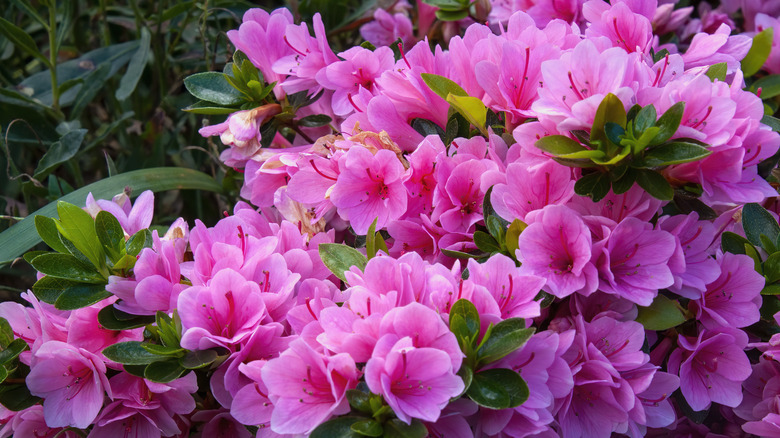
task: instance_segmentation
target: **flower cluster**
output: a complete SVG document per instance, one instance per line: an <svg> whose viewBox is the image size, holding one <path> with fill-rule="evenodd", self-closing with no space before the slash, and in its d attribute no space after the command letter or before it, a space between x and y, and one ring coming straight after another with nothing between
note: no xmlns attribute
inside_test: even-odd
<svg viewBox="0 0 780 438"><path fill-rule="evenodd" d="M228 37L238 51L226 74L207 75L218 83L189 87L193 95L216 106L214 94L230 88L244 100L222 123L202 127L202 136L218 136L225 147L219 159L244 175L239 202L214 226L176 220L165 233L150 230L154 195L145 191L132 205L126 193L111 201L88 198L84 209L61 203L58 219L41 218L36 224L41 237L55 251L25 256L41 274L32 291L21 295L30 304L0 303L0 316L9 323L0 360L25 380L14 388L29 397L0 411L0 437L29 434L107 436L231 436L578 437L697 435L780 434L780 335L776 334L780 316L780 240L774 175L780 141L775 117L778 67L777 2L744 1L741 6L675 8L674 2L636 1L417 1L414 7L404 0L370 12L359 32L367 43L335 53L320 15L298 24L289 10L249 10ZM428 41L440 34L446 49Z"/></svg>

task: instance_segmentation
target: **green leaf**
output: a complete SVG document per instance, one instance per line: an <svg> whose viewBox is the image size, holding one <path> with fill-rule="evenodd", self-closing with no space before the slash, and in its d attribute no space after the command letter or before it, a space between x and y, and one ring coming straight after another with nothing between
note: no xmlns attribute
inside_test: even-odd
<svg viewBox="0 0 780 438"><path fill-rule="evenodd" d="M637 183L650 195L657 199L669 201L673 199L674 191L668 181L660 174L654 171L646 169L637 169Z"/></svg>
<svg viewBox="0 0 780 438"><path fill-rule="evenodd" d="M103 355L110 360L125 365L146 365L163 358L148 351L141 346L142 342L136 341L129 341L127 342L122 342L111 345L102 350Z"/></svg>
<svg viewBox="0 0 780 438"><path fill-rule="evenodd" d="M346 391L346 397L351 407L355 410L362 413L371 415L373 411L370 403L371 395L365 392L358 389L350 389Z"/></svg>
<svg viewBox="0 0 780 438"><path fill-rule="evenodd" d="M582 196L588 196L592 198L595 203L602 199L608 194L611 184L610 179L607 173L598 172L594 172L581 177L575 184L574 189L576 193Z"/></svg>
<svg viewBox="0 0 780 438"><path fill-rule="evenodd" d="M410 425L409 425L396 418L394 418L385 423L384 430L384 438L424 438L428 435L428 431L424 424L419 419L413 419Z"/></svg>
<svg viewBox="0 0 780 438"><path fill-rule="evenodd" d="M153 242L152 233L147 229L142 229L129 238L126 243L126 251L127 255L135 256L139 254L145 248L151 247Z"/></svg>
<svg viewBox="0 0 780 438"><path fill-rule="evenodd" d="M144 342L140 345L147 351L154 354L164 356L173 356L185 351L183 348L179 347L172 346L168 346Z"/></svg>
<svg viewBox="0 0 780 438"><path fill-rule="evenodd" d="M651 104L641 108L633 121L634 131L635 134L640 135L646 130L651 127L656 123L657 119L657 113L655 107Z"/></svg>
<svg viewBox="0 0 780 438"><path fill-rule="evenodd" d="M108 282L94 267L86 265L73 255L56 253L48 253L39 256L32 260L31 265L37 270L45 275L72 280L79 282L100 284L104 285Z"/></svg>
<svg viewBox="0 0 780 438"><path fill-rule="evenodd" d="M90 215L82 209L72 204L60 200L57 204L57 211L60 219L57 223L57 227L61 234L67 239L83 254L87 257L94 266L99 268L103 266L104 262L100 245L95 230L94 221Z"/></svg>
<svg viewBox="0 0 780 438"><path fill-rule="evenodd" d="M40 398L32 395L26 385L22 384L13 384L11 385L4 385L0 386L0 403L8 409L12 411L21 411L30 407L40 402Z"/></svg>
<svg viewBox="0 0 780 438"><path fill-rule="evenodd" d="M501 246L505 239L506 227L499 218L493 215L489 215L485 217L485 222L491 236L495 239L497 243Z"/></svg>
<svg viewBox="0 0 780 438"><path fill-rule="evenodd" d="M772 242L776 242L780 233L780 227L772 215L765 209L758 204L754 203L749 203L743 206L742 213L742 223L747 240L755 246L763 246L759 236L762 234L768 237Z"/></svg>
<svg viewBox="0 0 780 438"><path fill-rule="evenodd" d="M780 74L775 74L762 77L751 84L750 90L757 94L760 88L760 98L763 100L771 99L779 95L780 95Z"/></svg>
<svg viewBox="0 0 780 438"><path fill-rule="evenodd" d="M101 211L96 215L95 222L95 231L102 246L110 251L114 251L117 257L120 253L125 243L124 232L118 220L110 213L106 211Z"/></svg>
<svg viewBox="0 0 780 438"><path fill-rule="evenodd" d="M508 318L493 326L489 336L483 339L482 343L477 352L478 362L483 365L497 361L523 346L535 331L533 328L526 328L523 319L519 318Z"/></svg>
<svg viewBox="0 0 780 438"><path fill-rule="evenodd" d="M615 194L622 194L627 192L633 185L636 180L636 172L633 168L629 168L617 181L612 181L612 189Z"/></svg>
<svg viewBox="0 0 780 438"><path fill-rule="evenodd" d="M464 383L464 388L461 394L460 394L455 398L459 398L467 392L473 380L474 373L471 367L464 362L461 367L457 373L457 375L461 377Z"/></svg>
<svg viewBox="0 0 780 438"><path fill-rule="evenodd" d="M496 227L495 232L499 228L505 228L509 226L509 222L503 218L500 217L493 207L491 202L493 186L491 186L487 191L483 197L482 210L485 221L486 226L488 226L488 218L492 216L497 223L493 223L493 227Z"/></svg>
<svg viewBox="0 0 780 438"><path fill-rule="evenodd" d="M780 252L775 252L766 259L763 264L763 271L766 278L766 283L769 284L777 282L780 278Z"/></svg>
<svg viewBox="0 0 780 438"><path fill-rule="evenodd" d="M212 103L204 101L200 101L182 109L182 111L188 112L196 114L213 115L224 115L231 114L239 110L238 108L234 107L226 107L216 106Z"/></svg>
<svg viewBox="0 0 780 438"><path fill-rule="evenodd" d="M421 118L414 118L411 123L412 128L419 133L424 137L431 135L438 135L443 141L445 133L441 127L435 123L429 120Z"/></svg>
<svg viewBox="0 0 780 438"><path fill-rule="evenodd" d="M659 294L653 301L650 306L645 307L639 306L636 321L642 324L646 330L662 331L679 325L683 323L687 320L683 311L676 302L663 295Z"/></svg>
<svg viewBox="0 0 780 438"><path fill-rule="evenodd" d="M480 317L478 312L473 303L466 299L458 299L449 311L450 325L451 330L459 341L469 339L473 342L477 337L480 331ZM456 327L453 326L453 317L459 317L464 324L460 324Z"/></svg>
<svg viewBox="0 0 780 438"><path fill-rule="evenodd" d="M354 423L350 426L351 430L363 436L378 437L383 436L383 428L381 424L376 421L372 419L364 419Z"/></svg>
<svg viewBox="0 0 780 438"><path fill-rule="evenodd" d="M103 328L116 331L123 330L127 330L135 328L143 327L156 321L152 315L134 315L123 312L117 309L113 305L109 305L100 310L97 317L98 321Z"/></svg>
<svg viewBox="0 0 780 438"><path fill-rule="evenodd" d="M685 163L699 160L710 155L711 151L704 147L694 143L679 141L672 141L674 142L665 143L652 149L645 153L644 158L645 166L654 167Z"/></svg>
<svg viewBox="0 0 780 438"><path fill-rule="evenodd" d="M213 350L199 350L195 351L188 351L183 357L179 358L179 364L186 369L197 369L202 368L214 362L218 357L218 353Z"/></svg>
<svg viewBox="0 0 780 438"><path fill-rule="evenodd" d="M478 405L492 409L504 409L516 407L526 401L529 395L529 391L526 383L519 374L509 369L501 368L496 368L482 371L474 374L474 378L470 387L466 394Z"/></svg>
<svg viewBox="0 0 780 438"><path fill-rule="evenodd" d="M604 131L606 135L607 139L616 145L620 145L622 139L625 134L625 129L621 126L616 123L612 122L606 122L604 126Z"/></svg>
<svg viewBox="0 0 780 438"><path fill-rule="evenodd" d="M765 296L780 295L780 284L772 284L765 286L760 293ZM762 306L761 310L763 311L764 307ZM777 299L774 300L777 301Z"/></svg>
<svg viewBox="0 0 780 438"><path fill-rule="evenodd" d="M49 27L48 22L41 17L33 6L31 5L29 0L11 0L14 5L25 12L25 14L30 16L36 21L48 32Z"/></svg>
<svg viewBox="0 0 780 438"><path fill-rule="evenodd" d="M375 256L377 252L376 243L376 225L379 218L375 218L368 230L366 236L366 247L367 257L369 260Z"/></svg>
<svg viewBox="0 0 780 438"><path fill-rule="evenodd" d="M325 126L332 122L331 117L323 114L316 114L312 115L306 116L298 120L298 125L304 127L318 127Z"/></svg>
<svg viewBox="0 0 780 438"><path fill-rule="evenodd" d="M452 258L459 259L467 259L472 258L477 259L482 257L483 253L468 253L460 251L451 250L445 249L441 249L442 253L447 256Z"/></svg>
<svg viewBox="0 0 780 438"><path fill-rule="evenodd" d="M183 13L192 11L194 9L192 7L195 2L194 0L182 2L174 5L162 12L161 18L160 18L163 23L174 18Z"/></svg>
<svg viewBox="0 0 780 438"><path fill-rule="evenodd" d="M0 352L0 365L4 365L10 362L19 356L19 354L28 348L28 344L24 340L20 339L15 339L5 348ZM0 368L5 369L4 367L0 366Z"/></svg>
<svg viewBox="0 0 780 438"><path fill-rule="evenodd" d="M481 132L486 133L485 126L487 115L487 108L481 100L475 97L467 96L462 96L453 94L449 94L446 99L449 103L473 125L478 128Z"/></svg>
<svg viewBox="0 0 780 438"><path fill-rule="evenodd" d="M362 436L351 429L351 425L358 421L361 421L365 419L364 417L352 416L342 416L340 417L336 417L317 426L311 433L310 438L359 438Z"/></svg>
<svg viewBox="0 0 780 438"><path fill-rule="evenodd" d="M0 367L0 383L2 383L8 376L8 370L4 367Z"/></svg>
<svg viewBox="0 0 780 438"><path fill-rule="evenodd" d="M18 48L37 58L41 61L49 68L51 65L49 60L42 52L38 50L36 43L30 35L22 29L10 22L0 17L0 33L10 41Z"/></svg>
<svg viewBox="0 0 780 438"><path fill-rule="evenodd" d="M62 253L68 253L67 249L60 239L61 239L61 235L57 229L56 222L53 218L36 214L33 218L36 230L43 242L56 251Z"/></svg>
<svg viewBox="0 0 780 438"><path fill-rule="evenodd" d="M165 383L170 382L180 377L185 373L189 371L181 366L177 358L171 358L150 363L145 369L144 374L145 378L155 382Z"/></svg>
<svg viewBox="0 0 780 438"><path fill-rule="evenodd" d="M92 102L99 92L104 90L104 83L108 80L111 73L112 64L109 62L102 63L94 70L85 75L85 77L76 79L81 80L81 86L73 99L73 105L70 113L72 118L78 118L91 101Z"/></svg>
<svg viewBox="0 0 780 438"><path fill-rule="evenodd" d="M732 232L724 232L721 236L721 247L724 252L729 252L733 254L745 254L745 245L750 243L747 239L743 237Z"/></svg>
<svg viewBox="0 0 780 438"><path fill-rule="evenodd" d="M565 155L570 155L578 152L589 151L592 150L587 149L578 142L564 135L553 135L549 136L543 137L536 141L535 146L540 149L556 156ZM599 151L591 151L595 153Z"/></svg>
<svg viewBox="0 0 780 438"><path fill-rule="evenodd" d="M727 72L727 62L722 62L710 66L705 75L713 81L718 80L724 83L726 78Z"/></svg>
<svg viewBox="0 0 780 438"><path fill-rule="evenodd" d="M751 47L744 59L741 62L741 68L744 75L746 77L752 76L758 72L767 60L772 49L773 35L773 28L769 27L754 36Z"/></svg>
<svg viewBox="0 0 780 438"><path fill-rule="evenodd" d="M774 117L768 115L764 115L761 120L761 124L762 123L768 126L775 132L780 132L780 120Z"/></svg>
<svg viewBox="0 0 780 438"><path fill-rule="evenodd" d="M81 284L81 283L54 277L47 277L40 278L33 286L32 289L38 299L49 304L54 304L61 294L68 288Z"/></svg>
<svg viewBox="0 0 780 438"><path fill-rule="evenodd" d="M677 102L668 109L658 120L655 125L657 127L661 129L652 140L649 144L653 145L658 145L663 143L670 139L676 132L680 124L684 110L685 104L684 102Z"/></svg>
<svg viewBox="0 0 780 438"><path fill-rule="evenodd" d="M468 9L463 9L456 11L451 11L439 9L435 11L436 18L442 21L458 21L466 18L470 15Z"/></svg>
<svg viewBox="0 0 780 438"><path fill-rule="evenodd" d="M0 317L0 348L6 348L14 339L14 335L13 330L8 321L4 318Z"/></svg>
<svg viewBox="0 0 780 438"><path fill-rule="evenodd" d="M73 310L89 306L111 296L111 294L105 290L105 284L95 284L79 283L65 289L58 297L54 304L57 309L64 310Z"/></svg>
<svg viewBox="0 0 780 438"><path fill-rule="evenodd" d="M508 252L514 259L516 250L519 248L519 237L522 232L528 225L518 219L515 219L510 225L507 229L505 239L505 244Z"/></svg>
<svg viewBox="0 0 780 438"><path fill-rule="evenodd" d="M139 46L137 50L133 55L128 65L127 70L119 82L119 86L115 92L115 97L120 101L124 101L135 90L137 85L146 66L149 55L151 36L149 30L145 27L141 27L141 36Z"/></svg>
<svg viewBox="0 0 780 438"><path fill-rule="evenodd" d="M217 72L202 72L189 76L184 79L184 85L190 93L197 98L205 101L227 106L238 105L246 100L243 95L228 82L223 73Z"/></svg>
<svg viewBox="0 0 780 438"><path fill-rule="evenodd" d="M601 102L594 117L594 121L591 130L590 141L604 140L606 137L604 132L605 124L609 122L615 123L621 127L625 127L627 122L627 116L625 108L620 100L616 95L609 93Z"/></svg>
<svg viewBox="0 0 780 438"><path fill-rule="evenodd" d="M455 82L443 76L427 73L421 73L421 77L428 87L443 99L447 100L447 95L452 94L458 96L468 96L467 92Z"/></svg>
<svg viewBox="0 0 780 438"><path fill-rule="evenodd" d="M498 242L489 234L479 230L475 231L473 236L474 242L479 249L489 254L496 252L501 252L501 248Z"/></svg>
<svg viewBox="0 0 780 438"><path fill-rule="evenodd" d="M87 129L77 129L69 132L62 136L59 141L52 143L47 151L38 163L34 173L35 179L40 179L44 177L59 165L69 160L75 156L81 145L87 132Z"/></svg>
<svg viewBox="0 0 780 438"><path fill-rule="evenodd" d="M351 266L356 266L362 271L365 267L368 260L365 256L355 249L346 245L329 243L323 243L318 246L318 251L321 259L327 268L341 280L346 283L344 272L349 270Z"/></svg>

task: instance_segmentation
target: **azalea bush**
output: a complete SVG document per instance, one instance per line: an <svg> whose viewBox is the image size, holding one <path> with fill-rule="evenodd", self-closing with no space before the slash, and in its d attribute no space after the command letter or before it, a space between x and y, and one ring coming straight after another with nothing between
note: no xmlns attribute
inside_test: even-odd
<svg viewBox="0 0 780 438"><path fill-rule="evenodd" d="M311 0L272 10L248 9L227 37L232 44L223 67L195 69L181 83L193 99L181 110L197 120L202 143L218 149L219 170L208 175L191 168L168 167L120 172L69 192L0 234L1 261L22 257L38 274L19 301L0 302L0 436L456 437L761 436L780 436L780 233L776 167L779 159L780 3L745 0L718 5L628 0L551 2L431 0L385 4L340 0L336 9ZM206 216L174 219L155 212L155 192L190 188L221 193ZM88 130L65 121L33 179L49 175L75 156ZM64 85L50 59L52 101L24 92L24 87L4 90L4 98L21 100L62 121L67 87L86 86L92 75ZM19 47L34 50L21 27L4 20L3 34ZM122 80L145 68L148 53L137 48ZM161 23L185 13L181 7L160 14ZM141 30L140 48L151 43Z"/></svg>

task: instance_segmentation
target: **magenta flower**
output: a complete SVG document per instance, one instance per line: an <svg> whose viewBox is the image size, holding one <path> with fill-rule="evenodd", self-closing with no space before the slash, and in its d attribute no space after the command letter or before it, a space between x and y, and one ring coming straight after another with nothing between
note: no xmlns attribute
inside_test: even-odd
<svg viewBox="0 0 780 438"><path fill-rule="evenodd" d="M311 37L307 24L302 22L300 25L288 24L282 37L284 42L293 50L289 54L278 59L272 66L273 71L281 75L290 75L279 83L286 93L291 94L302 91L312 94L318 93L322 88L316 77L324 73L324 67L338 61L338 59L329 46L325 29L320 14L316 13L313 18L312 26L315 36Z"/></svg>
<svg viewBox="0 0 780 438"><path fill-rule="evenodd" d="M375 80L384 71L392 68L395 63L392 50L388 47L380 47L373 51L358 46L339 53L339 57L345 60L332 63L325 67L325 75L320 80L324 87L334 91L331 103L335 115L344 116L356 110L350 102L351 96L358 94L361 87L371 92L375 92Z"/></svg>
<svg viewBox="0 0 780 438"><path fill-rule="evenodd" d="M350 410L345 397L346 390L354 388L357 384L358 372L354 361L348 354L340 354L325 356L317 352L302 339L297 339L290 344L290 348L284 352L277 358L271 360L261 369L262 378L268 389L268 397L274 402L274 409L271 418L271 428L274 432L282 434L307 434L332 415L344 414Z"/></svg>
<svg viewBox="0 0 780 438"><path fill-rule="evenodd" d="M261 296L260 289L257 283L249 281L232 269L225 269L218 272L211 280L209 286L194 286L186 290L179 296L178 307L182 321L182 347L195 350L206 349L217 346L229 348L249 337L253 331L267 315L266 307Z"/></svg>
<svg viewBox="0 0 780 438"><path fill-rule="evenodd" d="M599 288L604 292L618 295L643 306L650 305L658 290L672 285L674 281L668 263L676 248L676 242L672 235L664 231L652 229L652 225L633 217L629 217L620 222L610 234L597 261L601 281Z"/></svg>
<svg viewBox="0 0 780 438"><path fill-rule="evenodd" d="M755 271L753 259L745 255L726 253L718 260L720 267L720 276L714 281L708 284L705 291L700 299L690 301L688 306L691 311L696 313L696 317L707 329L714 330L721 326L740 328L748 326L756 322L760 319L759 309L762 303L761 291L764 287L765 279L762 275Z"/></svg>
<svg viewBox="0 0 780 438"><path fill-rule="evenodd" d="M370 360L366 363L365 374L366 382L373 393L381 394L399 419L410 425L412 417L431 422L437 421L443 408L448 404L450 399L460 394L464 388L463 382L453 369L450 357L446 352L435 348L415 348L411 337L398 338L395 334L389 334L380 338Z"/></svg>
<svg viewBox="0 0 780 438"><path fill-rule="evenodd" d="M391 221L400 218L406 210L407 195L401 179L404 173L404 167L393 152L388 150L378 150L374 156L367 148L353 146L339 163L340 173L331 193L330 199L343 217L347 218L357 234L365 235L372 222L377 219L376 230L383 228Z"/></svg>
<svg viewBox="0 0 780 438"><path fill-rule="evenodd" d="M154 209L154 194L150 189L140 194L133 204L130 200L129 193L124 192L115 196L111 201L100 199L95 201L91 194L87 196L85 209L94 217L101 210L110 212L119 222L128 237L143 229L148 228L152 220Z"/></svg>
<svg viewBox="0 0 780 438"><path fill-rule="evenodd" d="M597 269L591 262L591 234L580 216L568 207L553 205L536 212L530 225L521 233L518 244L517 258L522 263L520 272L548 279L544 288L557 297L562 298L578 291L587 295L595 291L597 286Z"/></svg>
<svg viewBox="0 0 780 438"><path fill-rule="evenodd" d="M491 201L494 208L499 215L508 220L516 219L524 220L527 213L554 204L565 204L574 194L574 182L570 169L551 160L544 164L533 168L520 163L508 164L506 172L507 180L506 184L496 183L491 194Z"/></svg>
<svg viewBox="0 0 780 438"><path fill-rule="evenodd" d="M62 427L71 426L81 429L87 428L95 419L102 406L106 392L111 396L111 390L106 374L106 367L100 357L82 348L77 348L63 342L49 341L40 346L33 356L30 373L26 378L26 384L32 394L44 398L44 414L47 424L51 427Z"/></svg>
<svg viewBox="0 0 780 438"><path fill-rule="evenodd" d="M412 23L408 16L400 12L392 14L381 8L377 8L373 15L374 20L367 23L360 28L360 33L363 38L376 46L389 46L400 38L405 46L410 46L414 41Z"/></svg>
<svg viewBox="0 0 780 438"><path fill-rule="evenodd" d="M749 360L743 350L747 346L748 338L744 331L728 327L722 327L715 330L703 329L696 339L683 336L678 337L678 347L670 356L668 362L668 371L680 375L680 387L683 395L690 406L697 411L707 409L713 401L731 407L737 407L742 400L742 382L748 378L752 371Z"/></svg>
<svg viewBox="0 0 780 438"><path fill-rule="evenodd" d="M520 269L516 267L514 261L504 255L494 255L482 264L477 263L472 259L468 260L469 280L487 289L495 300L501 312L501 319L513 317L528 318L534 318L540 315L540 307L539 302L534 300L545 283L545 279L537 276L529 275L520 275Z"/></svg>

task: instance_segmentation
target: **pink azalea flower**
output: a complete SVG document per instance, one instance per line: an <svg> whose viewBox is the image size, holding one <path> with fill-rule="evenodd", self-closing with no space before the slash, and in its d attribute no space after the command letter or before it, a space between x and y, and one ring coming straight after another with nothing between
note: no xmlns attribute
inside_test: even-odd
<svg viewBox="0 0 780 438"><path fill-rule="evenodd" d="M101 210L108 211L117 219L128 237L137 232L150 226L154 210L154 194L150 189L141 193L133 204L130 200L129 193L124 192L116 196L110 201L102 199L95 201L91 194L87 196L85 209L94 217Z"/></svg>
<svg viewBox="0 0 780 438"><path fill-rule="evenodd" d="M762 303L761 291L765 284L765 278L755 270L754 263L750 257L740 254L725 253L718 261L720 266L720 277L708 284L700 299L689 301L689 309L696 313L696 317L707 329L714 330L721 326L734 327L738 328L748 326L756 322L760 319L759 309Z"/></svg>
<svg viewBox="0 0 780 438"><path fill-rule="evenodd" d="M514 261L504 255L494 255L482 264L477 263L472 259L468 260L469 279L478 285L483 286L490 292L499 307L502 319L513 317L528 318L534 318L540 315L539 301L533 301L545 283L545 278L529 275L519 275L520 269L516 267Z"/></svg>
<svg viewBox="0 0 780 438"><path fill-rule="evenodd" d="M6 437L13 435L19 437L52 438L76 438L83 437L77 431L68 429L63 427L52 427L47 424L44 413L44 408L40 405L33 405L33 406L17 413L11 420L2 430L2 432L9 432L8 435L2 435Z"/></svg>
<svg viewBox="0 0 780 438"><path fill-rule="evenodd" d="M332 415L344 414L350 409L345 397L346 390L354 388L357 384L358 372L354 361L348 354L340 354L325 356L315 351L302 338L292 342L289 349L284 352L277 358L271 360L261 369L262 378L268 389L268 396L273 401L274 407L271 419L271 429L277 433L307 434Z"/></svg>
<svg viewBox="0 0 780 438"><path fill-rule="evenodd" d="M415 418L431 422L437 421L443 408L448 404L450 399L461 393L464 388L463 380L453 370L451 358L447 353L439 349L427 347L419 348L414 347L412 338L389 334L381 337L365 369L365 378L369 388L374 393L381 394L398 418L408 424Z"/></svg>
<svg viewBox="0 0 780 438"><path fill-rule="evenodd" d="M363 38L376 46L388 46L400 38L405 46L411 46L414 42L414 38L412 26L412 22L406 14L399 12L392 14L382 8L378 8L373 15L374 20L367 23L360 28L360 33Z"/></svg>
<svg viewBox="0 0 780 438"><path fill-rule="evenodd" d="M630 216L621 222L610 232L605 244L601 248L601 253L595 257L601 281L599 287L604 292L618 295L643 306L649 306L659 290L672 285L674 280L668 264L676 248L675 241L672 235L664 231L652 229L652 225Z"/></svg>
<svg viewBox="0 0 780 438"><path fill-rule="evenodd" d="M590 22L585 34L590 38L601 36L608 37L615 47L624 48L628 53L636 51L646 53L650 50L653 39L652 27L649 18L635 11L625 2L613 2L612 6L601 0L590 0L583 5L582 10L584 17Z"/></svg>
<svg viewBox="0 0 780 438"><path fill-rule="evenodd" d="M670 373L679 374L681 392L692 409L699 411L706 409L714 402L733 407L738 406L742 400L741 383L749 377L752 371L749 360L743 350L747 346L748 338L744 331L728 327L721 327L715 330L703 329L695 339L683 336L678 337L678 348L669 356L668 369Z"/></svg>
<svg viewBox="0 0 780 438"><path fill-rule="evenodd" d="M357 95L361 87L371 92L375 92L375 79L381 75L383 71L390 69L395 63L392 50L388 47L380 47L373 51L358 46L338 54L343 60L328 65L325 69L325 75L320 81L324 87L334 91L331 103L335 114L341 116L346 115L356 110L349 101L352 95Z"/></svg>
<svg viewBox="0 0 780 438"><path fill-rule="evenodd" d="M77 348L63 342L49 341L40 346L33 356L30 373L26 378L26 384L32 394L44 398L44 414L47 424L51 427L62 427L71 426L81 429L87 428L95 419L103 405L106 392L111 396L111 390L106 374L106 366L100 357L82 348Z"/></svg>
<svg viewBox="0 0 780 438"><path fill-rule="evenodd" d="M493 188L491 199L493 207L500 216L510 221L515 218L524 220L527 213L541 209L548 205L557 204L565 204L574 194L574 182L570 169L551 160L544 164L530 169L525 164L517 163L509 164L506 171L507 179L506 184L496 184Z"/></svg>
<svg viewBox="0 0 780 438"><path fill-rule="evenodd" d="M222 408L223 409L201 410L192 415L191 420L194 422L205 423L199 428L199 432L193 436L203 438L207 437L232 438L252 438L252 434L240 423L236 419L232 417L229 411Z"/></svg>
<svg viewBox="0 0 780 438"><path fill-rule="evenodd" d="M249 281L231 268L218 271L208 286L194 286L186 290L179 296L178 307L182 321L182 347L195 350L206 349L218 346L229 348L250 336L253 330L267 315L266 308L260 293L260 289L257 283Z"/></svg>
<svg viewBox="0 0 780 438"><path fill-rule="evenodd" d="M238 111L231 114L225 122L219 124L207 126L198 130L199 134L205 137L219 135L221 142L230 148L220 153L220 160L230 167L244 167L249 160L261 158L265 150L261 146L261 139L260 126L282 110L279 104L268 104L249 110Z"/></svg>
<svg viewBox="0 0 780 438"><path fill-rule="evenodd" d="M397 219L404 213L407 203L407 195L401 179L404 173L404 167L393 152L386 150L380 150L374 155L364 147L352 147L339 162L340 173L336 183L333 187L330 198L342 216L349 219L350 223L357 234L365 235L373 220L377 220L376 230L383 228L391 221Z"/></svg>
<svg viewBox="0 0 780 438"><path fill-rule="evenodd" d="M597 269L591 262L591 234L579 215L565 206L552 205L535 212L532 223L521 233L518 244L517 257L521 264L521 273L547 278L545 289L557 297L562 298L578 291L587 295L595 291L597 286Z"/></svg>
<svg viewBox="0 0 780 438"><path fill-rule="evenodd" d="M306 22L299 25L288 24L285 30L283 38L284 42L291 48L293 52L277 60L272 66L273 71L281 75L290 75L278 84L286 93L291 94L302 91L306 91L310 94L315 94L322 90L322 85L317 81L317 76L324 74L324 67L338 61L338 59L329 46L325 29L320 14L316 13L313 18L314 38L310 34Z"/></svg>

